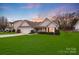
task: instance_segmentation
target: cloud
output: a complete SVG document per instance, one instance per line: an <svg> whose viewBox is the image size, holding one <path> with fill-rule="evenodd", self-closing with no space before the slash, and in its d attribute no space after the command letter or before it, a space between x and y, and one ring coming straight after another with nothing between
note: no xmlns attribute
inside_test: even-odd
<svg viewBox="0 0 79 59"><path fill-rule="evenodd" d="M26 5L20 8L24 9L29 9L36 8L40 7L40 4L38 3L31 3Z"/></svg>

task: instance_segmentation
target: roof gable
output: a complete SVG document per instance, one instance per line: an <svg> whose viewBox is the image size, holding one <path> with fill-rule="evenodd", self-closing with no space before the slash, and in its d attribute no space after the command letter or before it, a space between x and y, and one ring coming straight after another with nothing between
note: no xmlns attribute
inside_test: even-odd
<svg viewBox="0 0 79 59"><path fill-rule="evenodd" d="M13 22L13 26L15 30L16 29L21 25L22 21L21 19L21 21L17 21Z"/></svg>
<svg viewBox="0 0 79 59"><path fill-rule="evenodd" d="M39 26L46 26L52 22L47 18L45 18L45 19L41 24L40 22Z"/></svg>
<svg viewBox="0 0 79 59"><path fill-rule="evenodd" d="M22 24L21 22L20 27L30 26L27 21L22 21Z"/></svg>
<svg viewBox="0 0 79 59"><path fill-rule="evenodd" d="M51 22L48 26L49 27L59 27L55 22Z"/></svg>
<svg viewBox="0 0 79 59"><path fill-rule="evenodd" d="M79 19L74 26L73 27L79 26Z"/></svg>

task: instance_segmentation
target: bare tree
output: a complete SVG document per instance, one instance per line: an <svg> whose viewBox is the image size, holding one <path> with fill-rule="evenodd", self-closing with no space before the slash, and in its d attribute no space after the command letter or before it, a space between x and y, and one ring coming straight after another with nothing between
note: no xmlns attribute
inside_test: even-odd
<svg viewBox="0 0 79 59"><path fill-rule="evenodd" d="M1 18L0 16L0 30L3 31L4 31L7 26L7 17L6 19L3 15Z"/></svg>
<svg viewBox="0 0 79 59"><path fill-rule="evenodd" d="M73 27L79 19L79 15L78 12L75 12L71 13L67 13L61 16L56 16L55 20L53 21L58 24L60 29L67 30L72 30L73 28Z"/></svg>

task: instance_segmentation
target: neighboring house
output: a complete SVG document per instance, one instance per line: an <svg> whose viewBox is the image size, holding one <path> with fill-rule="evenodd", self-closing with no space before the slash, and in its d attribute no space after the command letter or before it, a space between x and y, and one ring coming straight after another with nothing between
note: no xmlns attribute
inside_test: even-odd
<svg viewBox="0 0 79 59"><path fill-rule="evenodd" d="M17 30L20 30L21 33L29 33L33 30L37 32L55 32L56 29L57 31L59 27L60 26L55 23L56 22L51 21L47 18L45 18L43 22L34 22L26 20L19 20L12 23L14 24L10 26L14 27L12 28L16 30L14 31L17 32Z"/></svg>
<svg viewBox="0 0 79 59"><path fill-rule="evenodd" d="M12 31L13 29L13 22L8 22L7 27L6 26L5 31Z"/></svg>
<svg viewBox="0 0 79 59"><path fill-rule="evenodd" d="M77 22L74 26L75 31L79 31L79 21L77 21Z"/></svg>

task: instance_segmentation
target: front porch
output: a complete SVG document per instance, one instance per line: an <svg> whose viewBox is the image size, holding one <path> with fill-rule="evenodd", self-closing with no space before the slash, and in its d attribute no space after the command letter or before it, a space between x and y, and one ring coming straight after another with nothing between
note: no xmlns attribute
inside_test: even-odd
<svg viewBox="0 0 79 59"><path fill-rule="evenodd" d="M54 33L56 29L55 28L45 27L35 27L34 30L35 28L36 32L53 32Z"/></svg>

